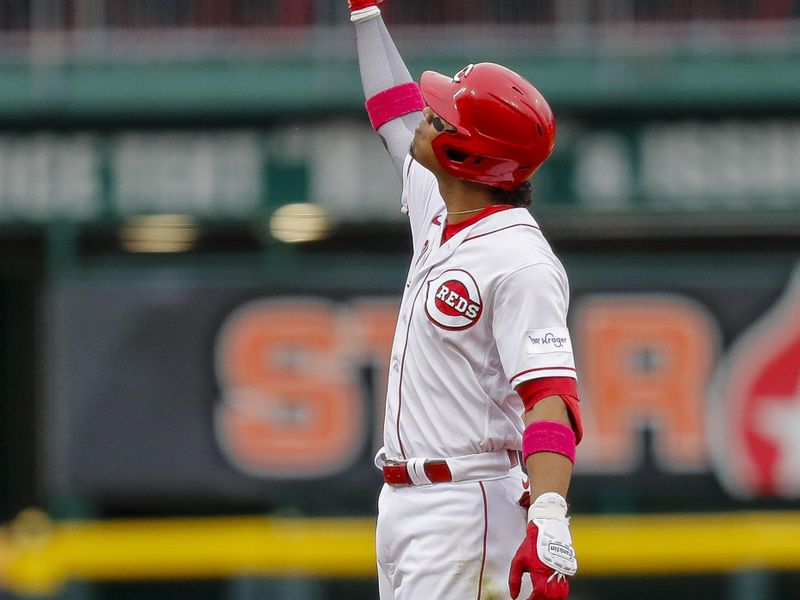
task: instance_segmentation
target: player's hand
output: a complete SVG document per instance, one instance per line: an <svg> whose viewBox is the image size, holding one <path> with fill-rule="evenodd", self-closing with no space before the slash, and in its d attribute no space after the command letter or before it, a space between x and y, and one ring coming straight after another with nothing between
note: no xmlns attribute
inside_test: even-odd
<svg viewBox="0 0 800 600"><path fill-rule="evenodd" d="M567 577L576 574L577 565L570 532L566 501L560 494L549 492L538 497L530 507L526 538L520 546L512 560L509 577L509 586L512 598L516 599L519 595L524 572L529 573L533 584L533 592L526 600L564 600L569 592L569 583Z"/></svg>
<svg viewBox="0 0 800 600"><path fill-rule="evenodd" d="M357 10L359 10L373 6L377 6L383 2L383 0L348 0L348 5L351 13Z"/></svg>

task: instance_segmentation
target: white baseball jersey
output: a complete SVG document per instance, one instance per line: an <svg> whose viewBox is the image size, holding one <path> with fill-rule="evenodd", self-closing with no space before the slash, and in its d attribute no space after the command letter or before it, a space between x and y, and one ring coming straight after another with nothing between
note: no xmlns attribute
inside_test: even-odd
<svg viewBox="0 0 800 600"><path fill-rule="evenodd" d="M490 214L441 243L447 215L434 175L408 156L404 166L403 206L410 219L414 252L399 313L390 362L384 432L384 451L389 458L439 458L521 448L523 403L514 388L524 381L540 377L561 376L576 377L572 349L566 322L569 297L568 281L564 270L527 209L514 208Z"/></svg>

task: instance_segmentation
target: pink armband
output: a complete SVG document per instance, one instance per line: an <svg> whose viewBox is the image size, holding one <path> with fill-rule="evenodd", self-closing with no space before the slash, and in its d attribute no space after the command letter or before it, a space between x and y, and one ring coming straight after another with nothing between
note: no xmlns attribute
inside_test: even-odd
<svg viewBox="0 0 800 600"><path fill-rule="evenodd" d="M412 81L408 83L401 84L378 93L367 100L365 104L373 129L377 130L387 122L409 113L422 110L425 104L418 85Z"/></svg>
<svg viewBox="0 0 800 600"><path fill-rule="evenodd" d="M576 452L576 439L574 431L569 426L557 421L541 420L532 423L525 428L523 435L523 463L532 454L542 452L551 452L565 456L574 464Z"/></svg>

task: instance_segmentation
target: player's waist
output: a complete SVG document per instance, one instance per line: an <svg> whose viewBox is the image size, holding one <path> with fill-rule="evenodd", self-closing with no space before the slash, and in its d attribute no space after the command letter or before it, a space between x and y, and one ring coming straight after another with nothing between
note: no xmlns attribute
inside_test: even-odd
<svg viewBox="0 0 800 600"><path fill-rule="evenodd" d="M508 476L510 470L518 467L520 463L518 451L506 450L446 458L429 459L416 457L405 459L387 457L383 447L375 457L375 465L382 470L385 482L391 486L430 485L438 483L473 481L496 479Z"/></svg>

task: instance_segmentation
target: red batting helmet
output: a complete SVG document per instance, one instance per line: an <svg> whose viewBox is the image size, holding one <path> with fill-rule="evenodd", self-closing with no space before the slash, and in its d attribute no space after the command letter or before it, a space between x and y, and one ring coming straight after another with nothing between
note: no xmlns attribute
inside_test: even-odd
<svg viewBox="0 0 800 600"><path fill-rule="evenodd" d="M441 133L432 140L432 147L439 164L450 174L461 179L486 184L508 190L516 188L529 178L550 155L555 143L555 118L546 100L531 83L515 72L494 63L481 63L467 66L452 78L428 70L421 75L420 86L424 100L433 111L456 128L455 134Z"/></svg>

